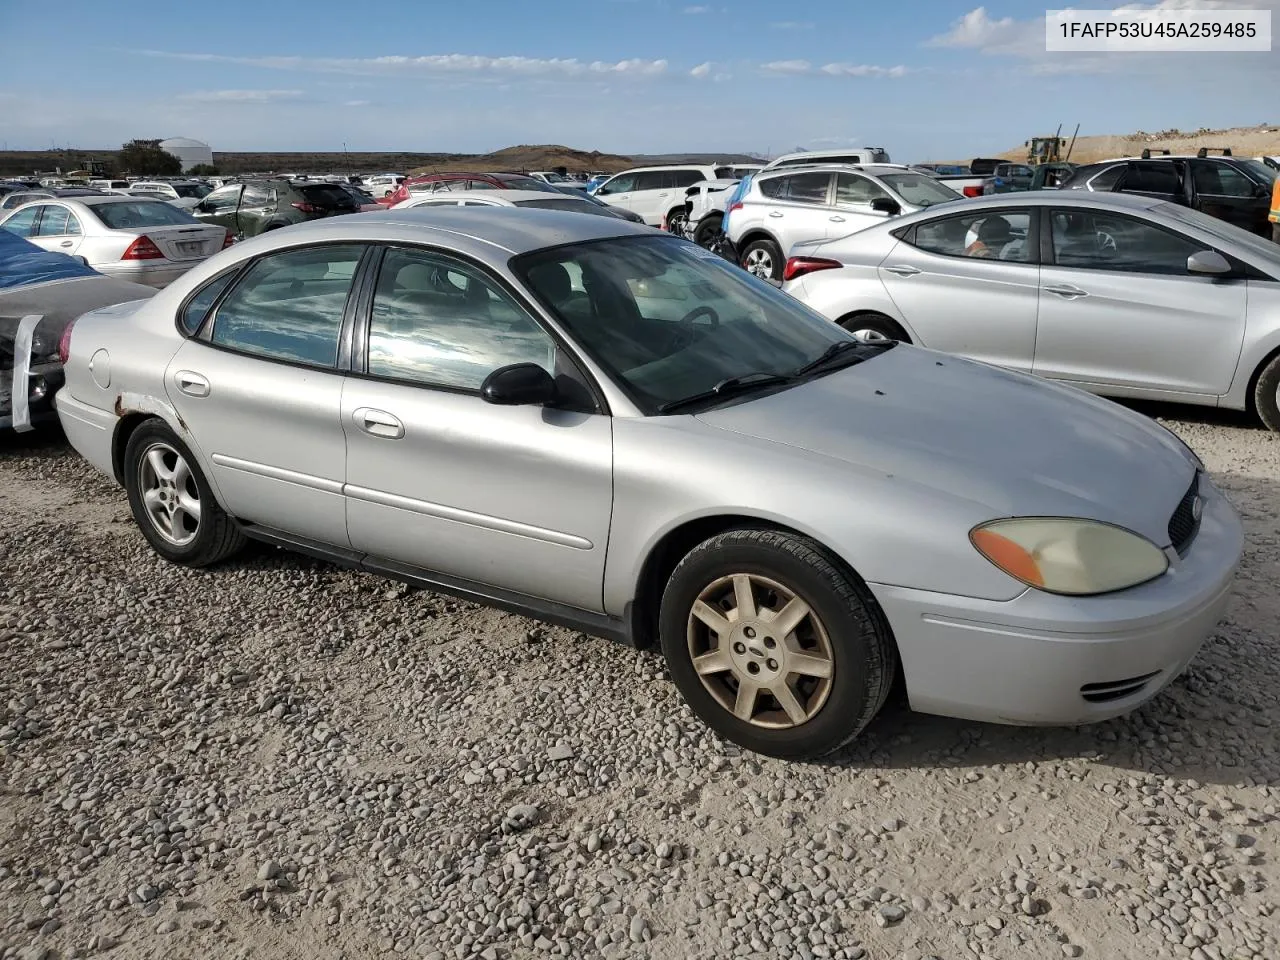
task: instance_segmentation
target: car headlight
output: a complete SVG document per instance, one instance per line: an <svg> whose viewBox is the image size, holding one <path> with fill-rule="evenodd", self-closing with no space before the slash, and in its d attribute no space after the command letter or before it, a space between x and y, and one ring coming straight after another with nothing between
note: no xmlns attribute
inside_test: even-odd
<svg viewBox="0 0 1280 960"><path fill-rule="evenodd" d="M1168 560L1164 552L1144 537L1117 526L1095 521L1066 518L1013 518L982 524L971 531L970 538L975 548L988 560L1004 572L1030 586L1051 593L1080 596L1103 594L1139 585L1162 575L1168 568Z"/></svg>

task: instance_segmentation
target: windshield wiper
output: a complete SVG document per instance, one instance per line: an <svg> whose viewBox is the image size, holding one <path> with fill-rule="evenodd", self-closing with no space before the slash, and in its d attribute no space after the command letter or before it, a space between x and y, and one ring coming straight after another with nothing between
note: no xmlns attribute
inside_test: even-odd
<svg viewBox="0 0 1280 960"><path fill-rule="evenodd" d="M762 372L755 372L739 376L725 378L714 385L711 389L662 404L657 408L659 413L665 413L702 402L723 399L732 395L753 390L792 382L792 377Z"/></svg>
<svg viewBox="0 0 1280 960"><path fill-rule="evenodd" d="M829 367L835 368L862 361L866 356L846 356L855 348L885 349L894 345L896 341L888 340L880 341L842 340L831 344L821 355L794 371L792 377L802 377Z"/></svg>

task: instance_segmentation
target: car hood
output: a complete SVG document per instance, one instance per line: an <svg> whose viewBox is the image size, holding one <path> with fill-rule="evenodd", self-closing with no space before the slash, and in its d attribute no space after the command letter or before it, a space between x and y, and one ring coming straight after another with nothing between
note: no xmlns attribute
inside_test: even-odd
<svg viewBox="0 0 1280 960"><path fill-rule="evenodd" d="M979 504L992 519L1013 516L1062 516L1095 519L1126 527L1166 547L1169 519L1193 480L1197 467L1192 455L1173 435L1148 418L1078 390L930 350L898 345L861 363L772 395L698 414L702 423L834 459L900 482Z"/></svg>

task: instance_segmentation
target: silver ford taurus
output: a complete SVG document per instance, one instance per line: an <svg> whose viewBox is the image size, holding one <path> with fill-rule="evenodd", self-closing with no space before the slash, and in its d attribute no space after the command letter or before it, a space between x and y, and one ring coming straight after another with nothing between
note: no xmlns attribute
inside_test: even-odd
<svg viewBox="0 0 1280 960"><path fill-rule="evenodd" d="M79 318L64 344L67 383L55 403L74 448L125 487L141 532L163 558L194 567L217 563L252 537L641 646L657 643L691 708L719 733L758 752L792 758L822 756L854 738L877 713L899 673L916 710L1006 723L1071 724L1117 716L1153 696L1183 669L1221 618L1243 544L1239 519L1190 450L1156 423L1080 391L909 345L862 342L785 294L689 242L613 219L539 210L395 210L298 225L231 247L145 303L105 308Z"/></svg>

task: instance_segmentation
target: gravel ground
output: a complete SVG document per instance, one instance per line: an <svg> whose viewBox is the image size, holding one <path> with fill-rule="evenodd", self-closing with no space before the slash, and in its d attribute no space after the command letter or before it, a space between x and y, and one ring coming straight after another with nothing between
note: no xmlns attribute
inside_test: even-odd
<svg viewBox="0 0 1280 960"><path fill-rule="evenodd" d="M1229 616L1185 675L1147 707L1121 720L1081 729L1013 729L920 716L893 702L840 762L800 765L758 758L713 739L681 704L658 657L262 547L213 572L189 572L156 559L132 525L124 494L76 458L59 438L0 438L0 958L80 957L515 958L548 956L641 958L1168 958L1273 960L1280 955L1275 849L1280 791L1280 591L1280 440L1235 418L1173 411L1171 423L1201 455L1244 515L1249 545Z"/></svg>

